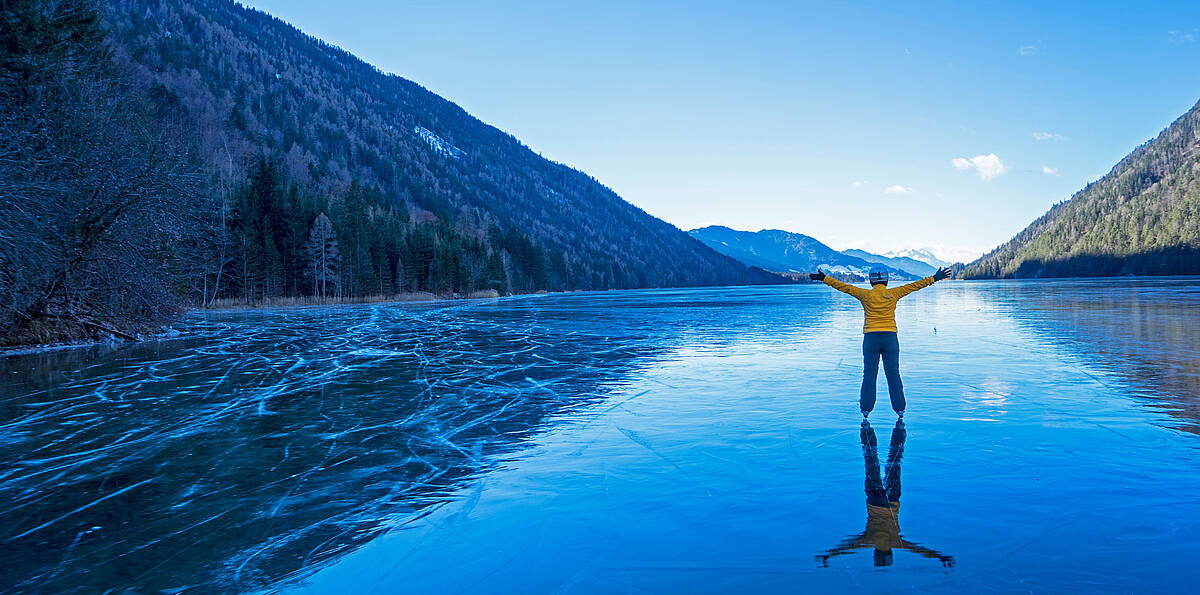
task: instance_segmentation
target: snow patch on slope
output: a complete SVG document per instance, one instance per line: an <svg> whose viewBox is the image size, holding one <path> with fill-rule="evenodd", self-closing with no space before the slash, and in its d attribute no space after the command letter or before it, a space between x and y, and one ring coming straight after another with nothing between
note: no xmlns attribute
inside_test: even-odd
<svg viewBox="0 0 1200 595"><path fill-rule="evenodd" d="M421 126L414 126L414 132L432 148L436 152L447 157L458 159L465 156L465 152L452 144L446 141L431 131Z"/></svg>

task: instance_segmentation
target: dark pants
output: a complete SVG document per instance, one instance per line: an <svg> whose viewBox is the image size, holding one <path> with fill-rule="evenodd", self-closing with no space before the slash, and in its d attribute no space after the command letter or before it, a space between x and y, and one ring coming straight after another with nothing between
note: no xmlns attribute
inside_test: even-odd
<svg viewBox="0 0 1200 595"><path fill-rule="evenodd" d="M891 441L884 476L881 481L876 435L869 424L864 420L860 432L866 469L865 482L865 490L868 504L881 507L887 507L892 503L899 503L901 494L900 466L906 438L906 431L902 422L898 420L892 432Z"/></svg>
<svg viewBox="0 0 1200 595"><path fill-rule="evenodd" d="M899 355L899 346L896 332L865 332L863 344L864 366L863 379L860 394L860 409L864 412L872 412L876 401L876 387L879 361L882 356L892 407L897 412L904 412L906 404L898 365Z"/></svg>

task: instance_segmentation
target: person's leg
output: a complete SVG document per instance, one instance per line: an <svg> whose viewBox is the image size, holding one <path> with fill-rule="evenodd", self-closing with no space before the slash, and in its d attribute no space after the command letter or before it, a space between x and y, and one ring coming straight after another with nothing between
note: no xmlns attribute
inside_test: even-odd
<svg viewBox="0 0 1200 595"><path fill-rule="evenodd" d="M886 494L889 502L895 503L899 502L901 494L901 462L906 439L906 429L902 420L898 420L892 431L890 446L885 471Z"/></svg>
<svg viewBox="0 0 1200 595"><path fill-rule="evenodd" d="M860 436L865 465L865 477L864 486L868 504L883 507L888 505L887 492L881 478L880 466L878 458L876 433L865 419L860 426Z"/></svg>
<svg viewBox="0 0 1200 595"><path fill-rule="evenodd" d="M902 414L907 406L904 394L902 381L900 376L898 363L900 350L896 333L882 333L886 336L881 337L881 349L885 375L888 383L889 393L893 409L898 413Z"/></svg>
<svg viewBox="0 0 1200 595"><path fill-rule="evenodd" d="M864 363L863 378L860 393L860 410L865 414L873 410L876 400L876 387L879 361L880 357L880 348L877 333L864 333L863 352Z"/></svg>

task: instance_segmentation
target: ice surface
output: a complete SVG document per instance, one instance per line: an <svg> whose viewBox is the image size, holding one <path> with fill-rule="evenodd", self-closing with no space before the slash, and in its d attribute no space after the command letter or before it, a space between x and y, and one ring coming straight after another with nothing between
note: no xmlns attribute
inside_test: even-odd
<svg viewBox="0 0 1200 595"><path fill-rule="evenodd" d="M941 283L900 303L901 363L909 403L902 461L889 463L894 417L883 398L870 419L879 438L875 484L857 408L861 314L855 301L821 286L582 293L435 305L380 305L195 315L181 325L185 337L157 343L25 355L0 359L0 591L304 589L318 592L779 591L822 589L1014 590L1079 589L1168 590L1200 576L1191 560L1200 550L1200 338L1200 288L1196 279ZM863 535L927 549L894 548L891 566L877 568L868 545L821 562L819 556ZM903 477L902 506L868 509L864 487L891 481Z"/></svg>

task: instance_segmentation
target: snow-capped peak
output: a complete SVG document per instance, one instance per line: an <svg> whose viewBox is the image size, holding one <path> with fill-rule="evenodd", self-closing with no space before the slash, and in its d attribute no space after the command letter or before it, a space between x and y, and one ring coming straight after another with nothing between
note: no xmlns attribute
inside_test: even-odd
<svg viewBox="0 0 1200 595"><path fill-rule="evenodd" d="M951 265L952 263L940 259L928 249L912 248L908 248L896 251L890 251L883 254L884 257L899 258L910 258L930 265L936 267L946 267Z"/></svg>

